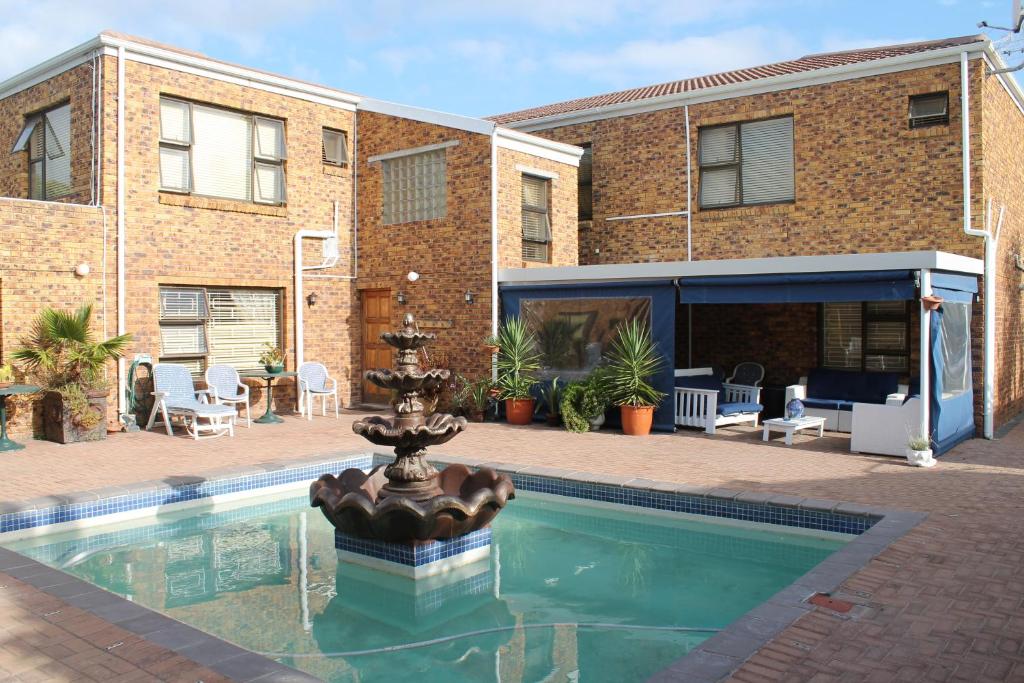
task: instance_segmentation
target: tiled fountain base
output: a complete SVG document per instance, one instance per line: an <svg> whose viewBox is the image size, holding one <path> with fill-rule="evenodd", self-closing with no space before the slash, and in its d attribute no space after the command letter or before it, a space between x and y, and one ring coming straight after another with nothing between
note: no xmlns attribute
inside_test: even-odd
<svg viewBox="0 0 1024 683"><path fill-rule="evenodd" d="M467 565L478 562L489 556L492 534L492 530L488 527L453 539L433 541L420 544L404 544L357 538L335 530L335 544L339 559L345 561L416 579L443 574Z"/></svg>

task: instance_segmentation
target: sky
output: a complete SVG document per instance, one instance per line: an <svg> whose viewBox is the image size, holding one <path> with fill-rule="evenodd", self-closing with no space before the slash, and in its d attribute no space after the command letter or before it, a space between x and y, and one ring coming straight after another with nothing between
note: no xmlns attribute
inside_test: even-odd
<svg viewBox="0 0 1024 683"><path fill-rule="evenodd" d="M144 0L0 0L0 81L84 41L108 28L199 51L212 57L315 82L363 95L470 116L495 114L600 93L799 57L806 54L978 33L979 20L1002 26L1010 22L1011 0L517 0L502 2L483 0L367 0L363 2L308 0L184 0L152 2ZM1011 64L1024 59L1018 54L1006 57Z"/></svg>

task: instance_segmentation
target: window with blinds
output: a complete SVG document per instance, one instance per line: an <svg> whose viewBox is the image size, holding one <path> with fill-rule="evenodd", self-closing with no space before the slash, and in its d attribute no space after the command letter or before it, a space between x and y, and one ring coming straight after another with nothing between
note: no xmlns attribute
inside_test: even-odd
<svg viewBox="0 0 1024 683"><path fill-rule="evenodd" d="M446 149L439 149L382 160L383 192L383 221L385 225L441 218L446 217Z"/></svg>
<svg viewBox="0 0 1024 683"><path fill-rule="evenodd" d="M593 164L592 143L578 145L584 149L578 169L578 221L593 220L593 187L592 174Z"/></svg>
<svg viewBox="0 0 1024 683"><path fill-rule="evenodd" d="M792 201L795 195L793 140L793 117L788 117L702 128L699 133L698 148L700 172L700 206L704 208L773 203Z"/></svg>
<svg viewBox="0 0 1024 683"><path fill-rule="evenodd" d="M949 115L948 106L949 102L948 91L934 93L909 96L909 127L912 129L937 125L945 125L949 123Z"/></svg>
<svg viewBox="0 0 1024 683"><path fill-rule="evenodd" d="M882 301L878 302L847 302L822 304L821 315L822 328L821 332L822 366L832 368L871 371L909 372L909 310L905 301Z"/></svg>
<svg viewBox="0 0 1024 683"><path fill-rule="evenodd" d="M283 121L167 98L160 98L160 190L270 204L283 204L285 200L285 181L284 164L286 153Z"/></svg>
<svg viewBox="0 0 1024 683"><path fill-rule="evenodd" d="M347 137L345 132L328 128L323 128L322 135L322 159L323 163L332 165L341 166L348 163L347 148Z"/></svg>
<svg viewBox="0 0 1024 683"><path fill-rule="evenodd" d="M522 257L524 261L549 262L550 253L551 233L549 211L549 180L528 175L522 175Z"/></svg>
<svg viewBox="0 0 1024 683"><path fill-rule="evenodd" d="M71 192L71 104L64 104L27 117L20 135L13 148L13 152L28 151L28 195L30 199L51 200L69 196Z"/></svg>
<svg viewBox="0 0 1024 683"><path fill-rule="evenodd" d="M228 364L240 371L260 369L258 358L266 342L278 347L281 343L280 294L277 290L206 288L162 287L160 291L160 311L161 361L186 364L197 375L213 364Z"/></svg>

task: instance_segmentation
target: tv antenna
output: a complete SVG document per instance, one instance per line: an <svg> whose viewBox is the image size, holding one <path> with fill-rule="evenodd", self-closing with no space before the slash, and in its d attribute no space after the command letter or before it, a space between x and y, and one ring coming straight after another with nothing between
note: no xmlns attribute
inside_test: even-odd
<svg viewBox="0 0 1024 683"><path fill-rule="evenodd" d="M986 21L982 21L977 24L978 28L995 30L1006 32L1003 36L993 41L993 47L1001 54L1007 57L1017 54L1024 54L1024 37L1021 32L1024 21L1024 7L1022 7L1022 0L1013 0L1012 5L1011 21L1009 26L999 26L990 24ZM1014 72L1024 69L1024 61L1015 66L998 69L991 69L986 73L990 75Z"/></svg>

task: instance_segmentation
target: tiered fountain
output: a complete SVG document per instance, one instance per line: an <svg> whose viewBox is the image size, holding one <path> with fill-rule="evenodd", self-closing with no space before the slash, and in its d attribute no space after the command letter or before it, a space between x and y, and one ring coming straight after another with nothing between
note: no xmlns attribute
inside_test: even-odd
<svg viewBox="0 0 1024 683"><path fill-rule="evenodd" d="M480 548L490 543L489 523L514 495L514 487L509 477L484 467L474 472L458 463L439 471L426 460L426 447L447 442L466 427L466 418L437 413L425 417L422 392L435 389L450 376L448 369L421 370L418 351L436 335L417 332L412 315L407 313L400 331L382 334L383 341L397 349L397 368L367 371L366 378L378 386L398 393L392 418L375 416L353 423L353 430L374 444L393 447L396 457L392 463L379 466L367 473L359 469L346 469L340 476L324 475L310 486L311 505L319 508L336 529L336 545L340 550L374 558L374 563L400 563L414 568L437 563L433 570L401 572L413 576L444 571L460 564L453 559L465 553L465 561L479 560Z"/></svg>

